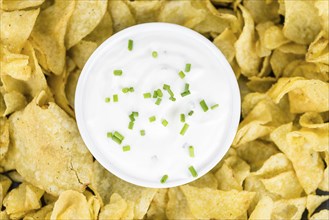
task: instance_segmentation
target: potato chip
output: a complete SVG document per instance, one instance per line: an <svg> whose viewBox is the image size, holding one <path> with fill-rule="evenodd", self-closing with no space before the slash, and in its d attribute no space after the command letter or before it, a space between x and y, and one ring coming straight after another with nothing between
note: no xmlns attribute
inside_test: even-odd
<svg viewBox="0 0 329 220"><path fill-rule="evenodd" d="M122 217L124 213L127 208L127 203L119 194L115 193L113 193L110 199L110 203L102 208L101 213L100 211L99 218L100 220L115 219L122 219Z"/></svg>
<svg viewBox="0 0 329 220"><path fill-rule="evenodd" d="M38 106L34 99L23 111L17 112L10 117L10 133L13 146L12 147L16 154L17 159L15 161L17 170L25 180L54 195L58 195L65 190L70 189L74 189L82 192L91 180L92 157L83 142L79 134L75 121L71 118L61 109L56 104L51 102L45 106Z"/></svg>
<svg viewBox="0 0 329 220"><path fill-rule="evenodd" d="M265 34L266 30L275 25L274 24L274 23L270 21L267 22L259 23L256 27L256 28L258 35L259 38L256 43L256 51L258 56L261 57L265 57L270 55L272 51L265 47Z"/></svg>
<svg viewBox="0 0 329 220"><path fill-rule="evenodd" d="M262 178L261 180L264 185L266 190L274 194L277 194L286 199L297 198L301 196L304 191L299 182L296 176L295 172L290 170L279 174L275 176L266 179Z"/></svg>
<svg viewBox="0 0 329 220"><path fill-rule="evenodd" d="M235 56L235 51L234 44L237 39L231 29L225 29L223 32L214 39L213 43L218 47L229 62L232 62Z"/></svg>
<svg viewBox="0 0 329 220"><path fill-rule="evenodd" d="M208 188L217 189L218 184L217 181L216 177L211 173L209 172L196 180L188 184L191 186L197 187L200 188L206 187Z"/></svg>
<svg viewBox="0 0 329 220"><path fill-rule="evenodd" d="M279 152L278 150L272 142L263 142L265 141L255 140L257 141L252 141L239 146L237 149L237 153L239 157L240 157L247 162L250 166L250 170L251 172L255 171L259 169L263 166L264 162L273 155L277 154Z"/></svg>
<svg viewBox="0 0 329 220"><path fill-rule="evenodd" d="M285 67L283 71L282 77L295 77L299 76L303 77L307 79L317 79L322 81L327 82L329 79L328 73L329 71L321 69L321 67L319 63L312 63L306 62L302 60L295 60L293 61L287 65Z"/></svg>
<svg viewBox="0 0 329 220"><path fill-rule="evenodd" d="M31 67L28 65L29 61L29 56L21 54L16 54L12 53L5 48L4 47L1 51L1 75L8 75L15 79L27 81L31 76Z"/></svg>
<svg viewBox="0 0 329 220"><path fill-rule="evenodd" d="M23 182L25 183L20 184L19 187L14 189L7 194L2 204L6 207L6 211L10 218L14 218L16 219L20 218L30 211L38 209L41 207L41 203L40 199L43 195L44 191L28 183Z"/></svg>
<svg viewBox="0 0 329 220"><path fill-rule="evenodd" d="M77 44L80 40L86 36L93 31L98 24L99 24L105 13L107 8L107 1L99 0L95 0L91 1L74 1L76 2L74 10L68 22L66 31L65 40L65 45L67 49L68 49Z"/></svg>
<svg viewBox="0 0 329 220"><path fill-rule="evenodd" d="M243 3L244 5L249 11L252 16L253 19L257 24L262 22L271 21L277 24L280 20L279 13L278 14L279 5L277 1L273 1L268 3L264 0L263 1L255 0L245 0Z"/></svg>
<svg viewBox="0 0 329 220"><path fill-rule="evenodd" d="M306 61L310 62L314 62L319 63L317 62L323 63L329 65L329 58L328 60L329 54L329 42L327 36L325 36L325 32L323 31L321 31L316 38L310 45L308 49L308 51L306 55Z"/></svg>
<svg viewBox="0 0 329 220"><path fill-rule="evenodd" d="M84 66L88 59L95 50L97 48L97 44L93 42L89 41L81 40L79 43L70 49L69 54L70 56L78 67L82 70Z"/></svg>
<svg viewBox="0 0 329 220"><path fill-rule="evenodd" d="M283 78L279 79L277 83L268 91L268 95L273 99L275 103L278 103L283 96L288 93L289 97L290 105L290 112L295 113L301 113L309 111L318 112L323 112L329 110L329 94L328 92L329 88L329 84L318 80L307 80L301 77L295 77L293 78Z"/></svg>
<svg viewBox="0 0 329 220"><path fill-rule="evenodd" d="M0 39L2 44L8 48L11 52L15 53L19 53L23 47L26 41L30 35L39 13L39 8L34 10L24 11L3 12L3 10L0 14L1 18L0 36L1 35Z"/></svg>
<svg viewBox="0 0 329 220"><path fill-rule="evenodd" d="M297 43L304 44L308 44L312 42L321 30L321 20L318 14L317 10L314 6L314 3L311 1L295 1L285 0L285 21L284 25L283 30L285 37Z"/></svg>
<svg viewBox="0 0 329 220"><path fill-rule="evenodd" d="M305 45L299 44L292 42L285 44L279 47L278 50L283 53L287 54L291 53L292 54L303 55L307 53L307 46Z"/></svg>
<svg viewBox="0 0 329 220"><path fill-rule="evenodd" d="M0 219L5 220L10 220L8 215L7 214L5 210L4 211L0 211Z"/></svg>
<svg viewBox="0 0 329 220"><path fill-rule="evenodd" d="M109 38L113 33L113 28L112 19L109 13L106 11L101 21L100 22L93 31L84 38L85 41L90 41L94 42L98 45L102 44L105 40ZM79 65L78 66L82 69ZM81 39L80 43L82 41Z"/></svg>
<svg viewBox="0 0 329 220"><path fill-rule="evenodd" d="M311 216L310 220L321 220L328 219L329 217L329 210L325 209L321 210L320 212L316 213L312 216Z"/></svg>
<svg viewBox="0 0 329 220"><path fill-rule="evenodd" d="M103 205L102 202L101 198L95 195L91 192L87 190L83 193L87 200L88 205L89 209L89 214L90 212L91 219L97 219L101 206Z"/></svg>
<svg viewBox="0 0 329 220"><path fill-rule="evenodd" d="M325 196L311 195L309 195L307 196L306 207L308 211L308 217L311 218L309 217L313 214L317 207L319 207L321 204L329 199L329 195ZM328 216L329 218L329 215Z"/></svg>
<svg viewBox="0 0 329 220"><path fill-rule="evenodd" d="M93 177L92 186L99 192L105 204L110 202L110 196L114 193L118 193L124 200L133 202L135 203L134 210L134 218L141 219L145 215L154 196L158 189L140 187L129 183L123 180L118 178L106 170L96 161L94 162Z"/></svg>
<svg viewBox="0 0 329 220"><path fill-rule="evenodd" d="M250 81L247 84L248 88L252 91L254 92L265 93L276 81L276 79L272 77L260 77L254 76L249 78Z"/></svg>
<svg viewBox="0 0 329 220"><path fill-rule="evenodd" d="M123 29L133 25L136 24L135 18L133 16L129 8L124 1L108 1L108 10L112 18L113 25L113 29L114 33L115 33Z"/></svg>
<svg viewBox="0 0 329 220"><path fill-rule="evenodd" d="M12 182L8 177L1 174L0 175L0 204L1 208L3 204L3 199L4 199L7 193L10 186L11 186Z"/></svg>
<svg viewBox="0 0 329 220"><path fill-rule="evenodd" d="M9 124L6 118L7 117L0 117L0 161L4 158L8 150L9 142Z"/></svg>
<svg viewBox="0 0 329 220"><path fill-rule="evenodd" d="M50 218L51 213L53 209L53 204L49 205L44 206L40 209L34 212L30 213L29 212L26 216L25 214L24 220L38 220L42 219L45 220L49 220Z"/></svg>
<svg viewBox="0 0 329 220"><path fill-rule="evenodd" d="M58 196L55 196L46 192L45 192L43 196L43 199L46 204L51 204L55 203L58 199Z"/></svg>
<svg viewBox="0 0 329 220"><path fill-rule="evenodd" d="M51 219L90 219L90 215L88 205L86 198L83 194L76 191L70 190L68 190L61 193L57 201L55 202L53 210L51 214Z"/></svg>
<svg viewBox="0 0 329 220"><path fill-rule="evenodd" d="M41 12L37 19L36 23L31 34L31 40L32 44L36 51L37 59L38 57L39 62L44 69L58 75L62 74L65 64L65 60L66 50L64 44L64 36L65 38L67 24L74 10L75 5L76 1L55 1L55 3Z"/></svg>
<svg viewBox="0 0 329 220"><path fill-rule="evenodd" d="M270 62L272 69L273 72L277 79L278 78L282 76L284 68L290 63L295 60L304 58L303 57L303 55L299 55L291 53L283 53L277 49L273 51L273 52L270 59Z"/></svg>
<svg viewBox="0 0 329 220"><path fill-rule="evenodd" d="M17 183L25 182L24 181L24 180L22 176L15 170L8 172L7 175L11 180Z"/></svg>
<svg viewBox="0 0 329 220"><path fill-rule="evenodd" d="M25 97L21 94L19 92L14 91L4 94L4 100L6 108L5 112L4 112L3 116L7 116L8 115L25 107L27 103Z"/></svg>
<svg viewBox="0 0 329 220"><path fill-rule="evenodd" d="M326 167L323 174L323 177L320 183L319 184L318 188L323 191L329 191L329 152L325 151L326 152L322 152L321 155L322 159L325 161Z"/></svg>
<svg viewBox="0 0 329 220"><path fill-rule="evenodd" d="M259 71L261 63L261 58L257 55L256 51L255 42L256 44L254 25L251 15L247 9L246 9L242 6L240 6L244 20L245 25L244 26L241 34L235 44L236 54L236 59L241 69L242 74L248 77L256 75Z"/></svg>
<svg viewBox="0 0 329 220"><path fill-rule="evenodd" d="M173 187L175 188L170 188L168 191L168 199L169 197L168 203L166 209L166 215L168 219L197 219L192 213L188 204L186 196L183 193L180 187Z"/></svg>
<svg viewBox="0 0 329 220"><path fill-rule="evenodd" d="M272 218L270 219L286 219L288 220L301 219L303 213L305 209L306 203L306 199L307 198L303 197L301 198L285 200L279 200L275 202L274 201L274 206L273 211L271 216Z"/></svg>
<svg viewBox="0 0 329 220"><path fill-rule="evenodd" d="M306 148L303 146L294 145L290 145L287 139L287 133L292 132L292 124L291 123L280 126L272 132L270 136L273 141L279 148L289 159L292 163L299 181L301 185L304 189L307 194L314 192L322 179L323 173L324 165L318 153Z"/></svg>
<svg viewBox="0 0 329 220"><path fill-rule="evenodd" d="M234 190L230 191L223 191L207 188L198 188L186 185L180 187L186 198L191 211L196 218L200 219L217 218L222 219L229 218L233 219L240 216L246 212L255 194L251 192L238 192Z"/></svg>
<svg viewBox="0 0 329 220"><path fill-rule="evenodd" d="M4 172L16 169L15 159L16 155L16 151L13 149L12 144L13 146L12 142L13 141L9 142L8 150L3 159L1 160L0 161L0 168L1 172Z"/></svg>
<svg viewBox="0 0 329 220"><path fill-rule="evenodd" d="M127 1L127 4L135 18L137 23L141 23L152 22L156 21L159 11L165 2L166 1L161 0L153 1L149 1L144 0L140 1Z"/></svg>
<svg viewBox="0 0 329 220"><path fill-rule="evenodd" d="M147 212L146 219L153 219L158 220L165 219L166 217L166 210L167 204L169 200L168 193L168 189L159 189L155 195L150 205L150 207Z"/></svg>
<svg viewBox="0 0 329 220"><path fill-rule="evenodd" d="M264 34L264 44L266 48L272 50L277 48L289 42L290 40L286 38L283 34L282 30L282 26L276 25L278 26L272 26L267 29Z"/></svg>
<svg viewBox="0 0 329 220"><path fill-rule="evenodd" d="M5 10L11 11L25 9L39 6L46 0L2 0L2 9Z"/></svg>
<svg viewBox="0 0 329 220"><path fill-rule="evenodd" d="M328 36L329 26L329 15L328 13L329 9L329 5L325 3L327 2L325 1L318 0L314 2L314 6L316 7L318 11L318 15L320 16L322 25L322 28L325 33L325 36Z"/></svg>
<svg viewBox="0 0 329 220"><path fill-rule="evenodd" d="M274 176L280 173L288 171L293 169L292 165L288 158L283 154L282 153L278 153L270 157L266 160L261 168L252 174L257 176L266 178Z"/></svg>
<svg viewBox="0 0 329 220"><path fill-rule="evenodd" d="M324 123L322 116L318 113L312 112L307 112L300 116L299 123L302 127L309 128L324 128L328 126L328 123Z"/></svg>
<svg viewBox="0 0 329 220"><path fill-rule="evenodd" d="M67 82L65 86L65 95L67 98L69 106L73 109L74 109L74 105L75 95L76 88L81 71L82 70L76 69L75 71L71 72L70 73L67 79Z"/></svg>
<svg viewBox="0 0 329 220"><path fill-rule="evenodd" d="M258 220L271 219L271 215L273 208L273 204L274 204L271 198L267 196L264 196L257 204L257 205L251 214L249 218L249 220Z"/></svg>

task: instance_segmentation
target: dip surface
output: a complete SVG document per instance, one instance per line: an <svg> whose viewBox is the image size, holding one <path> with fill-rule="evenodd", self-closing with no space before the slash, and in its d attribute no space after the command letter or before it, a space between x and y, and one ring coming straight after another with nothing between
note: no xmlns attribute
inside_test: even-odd
<svg viewBox="0 0 329 220"><path fill-rule="evenodd" d="M238 125L240 114L240 95L234 74L225 58L213 44L201 35L189 29L176 25L160 23L153 23L139 25L126 29L114 35L101 45L93 54L82 71L77 88L75 105L79 129L83 139L93 155L104 167L117 176L127 181L141 186L162 188L176 186L192 181L206 173L217 164L227 151L234 137ZM155 104L158 98L144 98L143 93L152 93L159 88L163 94L160 105ZM107 136L108 131L112 133L116 131L123 135L124 139L120 145ZM128 129L130 120L129 115L133 112L139 112L134 122L133 129ZM172 101L168 92L162 88L164 84L169 85L176 100ZM186 84L189 84L190 94L182 97ZM203 99L209 108L205 113L200 104ZM193 177L189 169L190 165L194 168L199 176ZM179 134L185 123L189 126L184 135ZM125 93L121 89L133 87L134 91ZM194 158L190 155L189 146L193 146L194 152ZM164 175L169 175L165 183L159 182ZM132 50L128 49L128 40L133 40ZM186 64L191 64L190 72L185 71ZM122 75L115 75L114 70L122 70ZM185 122L181 122L180 114L185 114ZM130 150L122 151L125 145L130 145ZM148 119L153 116L157 117L153 123ZM183 79L179 74L180 70L186 75ZM163 118L169 123L166 127L162 122ZM118 101L114 102L113 97L117 93ZM145 135L141 136L141 130L145 130ZM104 101L110 97L110 102ZM218 107L211 109L217 103ZM193 115L187 114L193 110ZM158 52L155 57L153 52Z"/></svg>

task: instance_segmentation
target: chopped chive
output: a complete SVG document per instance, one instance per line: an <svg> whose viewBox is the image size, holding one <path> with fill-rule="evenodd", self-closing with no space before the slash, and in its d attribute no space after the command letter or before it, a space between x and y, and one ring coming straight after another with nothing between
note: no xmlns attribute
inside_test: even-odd
<svg viewBox="0 0 329 220"><path fill-rule="evenodd" d="M209 108L208 107L205 101L203 99L201 102L200 100L200 105L205 113L206 112L207 112Z"/></svg>
<svg viewBox="0 0 329 220"><path fill-rule="evenodd" d="M189 155L190 157L194 157L195 156L194 151L194 147L193 146L189 146Z"/></svg>
<svg viewBox="0 0 329 220"><path fill-rule="evenodd" d="M185 65L185 72L190 72L191 67L191 63L190 65L189 63Z"/></svg>
<svg viewBox="0 0 329 220"><path fill-rule="evenodd" d="M113 135L112 138L112 140L119 144L123 143L122 142L122 140L121 140L117 137Z"/></svg>
<svg viewBox="0 0 329 220"><path fill-rule="evenodd" d="M124 152L129 151L130 151L130 145L125 145L127 146L123 146L122 149Z"/></svg>
<svg viewBox="0 0 329 220"><path fill-rule="evenodd" d="M185 75L183 71L181 71L177 74L179 75L181 79L185 78Z"/></svg>
<svg viewBox="0 0 329 220"><path fill-rule="evenodd" d="M135 117L132 112L129 116L130 120L131 121L135 121Z"/></svg>
<svg viewBox="0 0 329 220"><path fill-rule="evenodd" d="M165 90L169 93L170 97L174 97L174 94L170 88L170 86L166 84L164 84L163 87L164 91Z"/></svg>
<svg viewBox="0 0 329 220"><path fill-rule="evenodd" d="M128 129L132 130L134 126L134 122L132 121L130 121L128 127Z"/></svg>
<svg viewBox="0 0 329 220"><path fill-rule="evenodd" d="M129 88L122 88L122 92L124 93L128 93L129 92Z"/></svg>
<svg viewBox="0 0 329 220"><path fill-rule="evenodd" d="M153 51L152 53L152 57L155 58L157 58L158 54L157 51Z"/></svg>
<svg viewBox="0 0 329 220"><path fill-rule="evenodd" d="M113 135L112 132L107 132L107 136L108 138L112 138Z"/></svg>
<svg viewBox="0 0 329 220"><path fill-rule="evenodd" d="M182 94L181 92L181 96L184 97L191 94L189 90L188 91L184 91Z"/></svg>
<svg viewBox="0 0 329 220"><path fill-rule="evenodd" d="M220 106L218 105L220 104L215 104L210 107L212 110Z"/></svg>
<svg viewBox="0 0 329 220"><path fill-rule="evenodd" d="M184 91L189 91L189 86L191 86L187 83L185 83Z"/></svg>
<svg viewBox="0 0 329 220"><path fill-rule="evenodd" d="M180 121L184 123L185 121L185 115L184 114L180 114Z"/></svg>
<svg viewBox="0 0 329 220"><path fill-rule="evenodd" d="M123 139L124 141L124 136L118 132L116 130L113 135L113 137L117 137L118 139L122 141Z"/></svg>
<svg viewBox="0 0 329 220"><path fill-rule="evenodd" d="M145 130L140 130L140 134L141 136L145 136Z"/></svg>
<svg viewBox="0 0 329 220"><path fill-rule="evenodd" d="M114 70L113 73L115 76L121 76L122 74L122 70Z"/></svg>
<svg viewBox="0 0 329 220"><path fill-rule="evenodd" d="M166 90L170 89L170 86L166 84L164 84L163 87L164 90Z"/></svg>
<svg viewBox="0 0 329 220"><path fill-rule="evenodd" d="M163 93L162 93L161 89L158 89L156 90L157 94L158 97L163 97Z"/></svg>
<svg viewBox="0 0 329 220"><path fill-rule="evenodd" d="M172 96L169 98L171 101L176 101L176 98Z"/></svg>
<svg viewBox="0 0 329 220"><path fill-rule="evenodd" d="M161 98L157 98L156 102L155 103L156 105L160 105L160 104L162 100Z"/></svg>
<svg viewBox="0 0 329 220"><path fill-rule="evenodd" d="M156 121L156 117L155 116L151 116L150 118L149 116L149 121L152 122Z"/></svg>
<svg viewBox="0 0 329 220"><path fill-rule="evenodd" d="M167 181L168 177L168 175L164 175L161 179L160 182L163 184Z"/></svg>
<svg viewBox="0 0 329 220"><path fill-rule="evenodd" d="M129 92L134 92L134 88L132 87L130 87L129 90Z"/></svg>
<svg viewBox="0 0 329 220"><path fill-rule="evenodd" d="M188 168L193 177L197 177L198 175L194 167L192 166L191 166Z"/></svg>
<svg viewBox="0 0 329 220"><path fill-rule="evenodd" d="M180 132L181 135L184 135L189 127L190 126L186 123L185 123Z"/></svg>
<svg viewBox="0 0 329 220"><path fill-rule="evenodd" d="M168 124L168 121L164 119L162 119L162 124L165 128Z"/></svg>
<svg viewBox="0 0 329 220"><path fill-rule="evenodd" d="M110 97L106 97L105 100L106 103L109 103L110 101Z"/></svg>
<svg viewBox="0 0 329 220"><path fill-rule="evenodd" d="M133 47L133 40L129 39L128 42L128 50L131 51L132 51Z"/></svg>
<svg viewBox="0 0 329 220"><path fill-rule="evenodd" d="M132 112L132 114L136 117L140 116L139 115L139 113L137 112Z"/></svg>
<svg viewBox="0 0 329 220"><path fill-rule="evenodd" d="M145 99L147 98L151 98L152 94L151 96L151 93L144 93L143 95Z"/></svg>
<svg viewBox="0 0 329 220"><path fill-rule="evenodd" d="M118 102L118 96L119 95L115 94L113 96L113 102Z"/></svg>
<svg viewBox="0 0 329 220"><path fill-rule="evenodd" d="M153 93L153 98L157 98L158 96L156 89Z"/></svg>
<svg viewBox="0 0 329 220"><path fill-rule="evenodd" d="M194 112L192 109L188 114L190 116L192 116Z"/></svg>

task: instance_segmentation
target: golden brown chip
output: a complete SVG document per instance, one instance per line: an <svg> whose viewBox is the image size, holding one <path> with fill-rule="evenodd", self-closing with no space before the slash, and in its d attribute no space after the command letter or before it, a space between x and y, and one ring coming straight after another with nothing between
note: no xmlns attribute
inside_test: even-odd
<svg viewBox="0 0 329 220"><path fill-rule="evenodd" d="M250 12L254 21L258 23L269 21L276 23L280 21L279 12L278 14L279 5L277 1L266 2L265 0L261 1L257 0L245 0L243 3L244 5Z"/></svg>
<svg viewBox="0 0 329 220"><path fill-rule="evenodd" d="M25 10L20 11L6 12L0 11L1 22L0 31L1 35L0 39L2 44L8 48L11 52L16 53L20 53L20 52L31 33L33 27L36 21L37 17L39 13L39 8L34 10L24 11Z"/></svg>
<svg viewBox="0 0 329 220"><path fill-rule="evenodd" d="M299 44L292 42L285 44L279 47L278 50L283 53L288 54L290 53L295 54L302 55L306 54L307 50L307 46L305 45Z"/></svg>
<svg viewBox="0 0 329 220"><path fill-rule="evenodd" d="M299 76L303 77L307 79L315 79L320 80L326 82L329 80L329 76L328 74L329 70L322 69L321 65L322 66L326 66L325 64L315 63L306 62L302 60L295 60L293 61L287 65L285 67L283 71L282 77L295 77Z"/></svg>
<svg viewBox="0 0 329 220"><path fill-rule="evenodd" d="M103 200L105 204L110 202L110 198L113 193L118 193L124 200L134 202L134 217L140 219L145 215L155 194L157 191L157 189L140 187L129 183L115 176L106 170L96 161L94 162L93 177L92 186L98 191Z"/></svg>
<svg viewBox="0 0 329 220"><path fill-rule="evenodd" d="M83 38L93 31L98 24L99 24L105 13L107 8L107 1L99 0L94 0L92 1L76 1L75 7L73 12L67 24L67 28L65 38L65 45L67 49L68 49L75 45Z"/></svg>
<svg viewBox="0 0 329 220"><path fill-rule="evenodd" d="M9 124L6 117L0 117L0 161L4 158L8 150L9 142Z"/></svg>
<svg viewBox="0 0 329 220"><path fill-rule="evenodd" d="M276 79L272 77L258 77L254 76L249 78L250 81L247 84L248 88L252 91L261 93L265 93L276 81Z"/></svg>
<svg viewBox="0 0 329 220"><path fill-rule="evenodd" d="M283 78L279 79L277 83L268 91L268 95L273 99L275 103L278 103L284 95L288 93L289 97L290 107L290 112L295 113L301 113L310 111L315 112L323 112L329 110L329 94L328 92L329 88L329 84L325 82L318 80L308 80L304 78L300 77L294 77L292 78Z"/></svg>
<svg viewBox="0 0 329 220"><path fill-rule="evenodd" d="M68 75L67 82L65 88L65 95L67 98L69 104L72 109L74 109L74 107L75 93L77 84L81 71L82 70L77 69L74 71L70 72L69 77Z"/></svg>
<svg viewBox="0 0 329 220"><path fill-rule="evenodd" d="M124 213L127 208L127 202L118 194L117 193L113 193L110 199L110 203L103 207L99 215L99 219L101 220L112 219L122 219L122 217Z"/></svg>
<svg viewBox="0 0 329 220"><path fill-rule="evenodd" d="M69 20L74 10L75 5L76 1L55 1L55 3L41 12L37 19L36 23L31 34L31 39L33 46L36 50L36 54L40 64L44 69L57 75L62 74L65 65L65 61L66 49L64 45L64 39L66 32L66 28Z"/></svg>
<svg viewBox="0 0 329 220"><path fill-rule="evenodd" d="M235 43L237 39L235 35L231 29L225 29L223 32L214 39L213 43L218 47L229 62L232 62L235 56L235 52L234 43Z"/></svg>
<svg viewBox="0 0 329 220"><path fill-rule="evenodd" d="M138 23L155 22L157 18L159 12L162 6L165 2L164 0L146 1L148 0L142 0L138 1L127 1L127 4L135 18L136 22Z"/></svg>
<svg viewBox="0 0 329 220"><path fill-rule="evenodd" d="M273 72L276 77L277 78L281 77L286 66L293 61L298 59L302 59L304 55L300 55L291 53L284 53L277 49L273 51L273 52L270 59L270 62L272 69Z"/></svg>
<svg viewBox="0 0 329 220"><path fill-rule="evenodd" d="M15 155L15 162L17 170L25 180L54 195L58 195L65 190L72 189L82 192L91 180L92 157L83 142L78 131L75 121L71 118L61 109L56 104L51 102L45 106L38 106L34 99L23 111L17 112L10 117L10 134Z"/></svg>
<svg viewBox="0 0 329 220"><path fill-rule="evenodd" d="M8 215L12 218L17 219L22 217L29 212L40 208L41 207L41 203L40 199L43 195L44 191L28 183L23 182L23 183L19 185L19 187L14 189L7 194L2 204L6 207L6 211Z"/></svg>
<svg viewBox="0 0 329 220"><path fill-rule="evenodd" d="M258 35L259 38L256 43L256 51L258 56L261 57L265 57L270 55L271 54L271 50L268 49L265 45L265 36L266 30L275 25L274 24L274 23L270 21L266 21L268 22L259 23L256 27L256 28Z"/></svg>
<svg viewBox="0 0 329 220"><path fill-rule="evenodd" d="M249 220L258 220L271 219L271 215L273 208L273 204L274 204L271 198L267 196L264 196L257 204L257 205L251 214L249 218Z"/></svg>
<svg viewBox="0 0 329 220"><path fill-rule="evenodd" d="M168 203L166 209L166 215L168 219L196 219L196 217L192 214L188 204L187 201L186 197L183 193L179 186L174 188L170 188L168 192L168 199L169 197Z"/></svg>
<svg viewBox="0 0 329 220"><path fill-rule="evenodd" d="M213 173L209 172L208 173L204 175L198 179L188 184L191 186L197 187L201 188L206 187L214 189L217 189L218 185L218 182L216 178Z"/></svg>
<svg viewBox="0 0 329 220"><path fill-rule="evenodd" d="M5 10L11 11L25 9L39 6L46 0L2 0L2 7L0 3L0 5L4 11Z"/></svg>
<svg viewBox="0 0 329 220"><path fill-rule="evenodd" d="M232 219L236 218L240 216L246 212L251 202L254 197L255 193L249 192L239 192L234 190L228 191L223 191L207 188L198 188L186 185L180 187L186 198L191 211L196 218L201 219L207 219L211 218L224 219L230 218Z"/></svg>
<svg viewBox="0 0 329 220"><path fill-rule="evenodd" d="M83 69L84 66L88 59L95 50L97 48L97 44L93 42L89 41L81 40L78 44L71 48L69 53L71 57L77 66L81 69Z"/></svg>
<svg viewBox="0 0 329 220"><path fill-rule="evenodd" d="M0 175L0 204L1 208L3 204L3 199L4 199L12 182L8 177L1 174Z"/></svg>
<svg viewBox="0 0 329 220"><path fill-rule="evenodd" d="M305 148L306 147L292 144L291 146L287 140L287 133L292 132L292 124L291 123L280 126L272 132L270 136L273 141L279 148L289 159L292 163L297 176L299 181L301 185L304 189L307 194L314 192L322 179L323 175L324 165L321 159L319 154L311 149Z"/></svg>
<svg viewBox="0 0 329 220"><path fill-rule="evenodd" d="M265 31L264 36L264 44L266 48L272 50L277 48L289 42L290 40L287 39L283 34L282 30L282 26L271 26Z"/></svg>
<svg viewBox="0 0 329 220"><path fill-rule="evenodd" d="M50 218L55 220L56 219L60 220L61 219L91 219L91 217L89 211L88 204L86 198L83 194L76 191L70 190L68 190L61 193L57 201L55 202L53 210Z"/></svg>
<svg viewBox="0 0 329 220"><path fill-rule="evenodd" d="M248 77L256 75L259 71L261 63L261 58L257 55L255 43L256 43L255 35L254 24L253 20L249 11L242 6L240 6L244 20L245 25L244 26L241 34L235 44L236 54L236 58L239 65L241 69L242 74Z"/></svg>
<svg viewBox="0 0 329 220"><path fill-rule="evenodd" d="M159 189L155 195L151 203L149 210L148 210L146 218L149 219L161 220L166 218L166 210L167 204L169 200L168 193L168 189Z"/></svg>
<svg viewBox="0 0 329 220"><path fill-rule="evenodd" d="M113 29L114 33L115 33L123 29L133 25L136 24L135 18L133 16L129 8L124 1L108 1L108 10L112 18L113 25Z"/></svg>
<svg viewBox="0 0 329 220"><path fill-rule="evenodd" d="M327 36L325 36L325 32L323 31L321 31L316 38L310 45L308 49L308 51L306 55L306 61L311 62L319 63L323 63L329 65L329 58L328 60L329 54L329 42Z"/></svg>
<svg viewBox="0 0 329 220"><path fill-rule="evenodd" d="M283 30L285 37L297 43L304 44L308 44L312 42L321 30L321 20L315 7L313 1L297 1L285 0L285 20Z"/></svg>
<svg viewBox="0 0 329 220"><path fill-rule="evenodd" d="M51 213L53 209L54 204L50 204L50 205L43 206L42 208L34 212L30 213L26 215L25 214L24 220L49 220L50 218Z"/></svg>
<svg viewBox="0 0 329 220"><path fill-rule="evenodd" d="M285 200L279 200L275 202L274 201L274 206L273 211L271 217L271 219L283 219L288 220L301 219L303 213L305 209L306 203L306 199L307 198L304 197L300 198Z"/></svg>

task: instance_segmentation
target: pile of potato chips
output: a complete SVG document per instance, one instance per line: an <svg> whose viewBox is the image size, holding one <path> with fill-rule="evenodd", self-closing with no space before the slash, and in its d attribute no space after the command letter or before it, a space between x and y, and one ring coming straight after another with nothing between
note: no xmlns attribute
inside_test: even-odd
<svg viewBox="0 0 329 220"><path fill-rule="evenodd" d="M329 133L329 48L328 44L329 18L329 0L136 0L0 0L1 12L0 133L0 219L178 219L300 219L304 217L312 219L329 219L328 209L319 211L319 205L329 199ZM240 86L242 101L242 118L234 141L226 156L213 170L194 182L183 186L167 189L142 188L125 182L108 172L94 159L85 146L79 134L74 116L74 92L79 75L90 54L107 38L126 27L145 22L166 22L180 24L199 32L211 40L223 53L232 66Z"/></svg>

